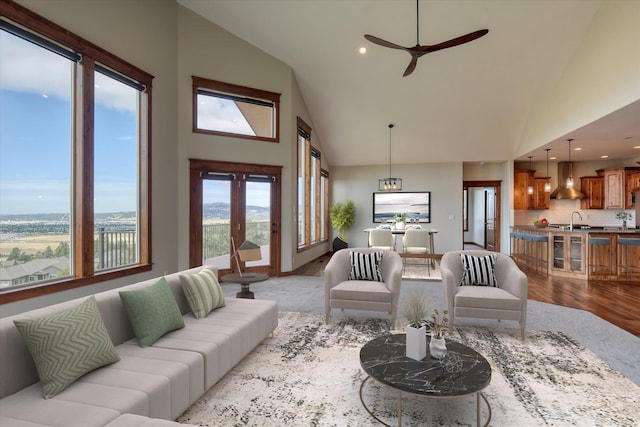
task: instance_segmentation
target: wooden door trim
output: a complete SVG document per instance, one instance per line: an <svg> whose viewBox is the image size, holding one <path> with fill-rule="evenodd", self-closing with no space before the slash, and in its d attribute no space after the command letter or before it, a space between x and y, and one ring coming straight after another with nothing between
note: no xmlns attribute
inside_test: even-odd
<svg viewBox="0 0 640 427"><path fill-rule="evenodd" d="M282 166L230 162L190 158L189 187L190 194L189 199L189 267L196 267L202 264L202 215L201 211L202 201L201 173L210 171L247 174L266 175L274 176L275 180L271 194L271 216L270 220L271 226L271 233L276 235L270 249L271 271L274 276L279 276L281 272L281 184Z"/></svg>
<svg viewBox="0 0 640 427"><path fill-rule="evenodd" d="M496 191L496 204L495 208L496 212L495 231L495 252L500 252L501 248L501 225L502 221L501 216L501 180L482 180L480 181L463 181L463 188L494 187ZM464 241L464 231L462 240ZM462 247L464 247L464 243L463 241ZM486 247L486 240L485 245Z"/></svg>

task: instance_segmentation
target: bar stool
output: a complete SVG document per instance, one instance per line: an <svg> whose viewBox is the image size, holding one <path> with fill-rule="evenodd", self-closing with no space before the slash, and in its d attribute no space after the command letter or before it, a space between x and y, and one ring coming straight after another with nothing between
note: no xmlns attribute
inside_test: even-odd
<svg viewBox="0 0 640 427"><path fill-rule="evenodd" d="M511 256L518 265L519 261L520 255L519 249L519 245L521 237L521 233L516 231L511 231L510 235L511 243Z"/></svg>
<svg viewBox="0 0 640 427"><path fill-rule="evenodd" d="M548 235L536 234L530 234L529 239L531 243L531 261L535 270L542 272L547 272L548 268Z"/></svg>
<svg viewBox="0 0 640 427"><path fill-rule="evenodd" d="M626 280L630 280L630 276L633 271L640 271L640 266L634 266L632 262L632 255L634 251L634 247L640 247L640 238L618 238L618 273L619 278L624 272Z"/></svg>
<svg viewBox="0 0 640 427"><path fill-rule="evenodd" d="M613 236L607 237L589 237L588 240L589 248L588 246L589 254L589 276L614 276L614 266L612 244ZM608 263L605 265L606 257L602 253L608 251L609 256Z"/></svg>

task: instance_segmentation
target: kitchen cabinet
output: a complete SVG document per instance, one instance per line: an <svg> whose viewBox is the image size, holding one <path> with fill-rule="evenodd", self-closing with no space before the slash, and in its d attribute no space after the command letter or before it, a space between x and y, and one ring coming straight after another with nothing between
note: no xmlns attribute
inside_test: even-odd
<svg viewBox="0 0 640 427"><path fill-rule="evenodd" d="M630 209L635 207L634 193L640 186L640 168L636 167L627 167L616 169L604 170L604 183L605 209Z"/></svg>
<svg viewBox="0 0 640 427"><path fill-rule="evenodd" d="M550 192L544 192L544 186L548 179L547 177L539 177L534 179L534 192L533 209L541 210L545 209L549 209L550 205Z"/></svg>
<svg viewBox="0 0 640 427"><path fill-rule="evenodd" d="M625 209L635 208L635 200L634 196L635 192L640 189L640 171L633 169L625 168Z"/></svg>
<svg viewBox="0 0 640 427"><path fill-rule="evenodd" d="M581 200L581 209L604 209L604 176L586 176L580 178L581 184L581 190L586 196L586 198Z"/></svg>
<svg viewBox="0 0 640 427"><path fill-rule="evenodd" d="M604 182L605 204L605 209L624 209L625 205L625 199L624 188L625 178L623 169L604 170Z"/></svg>
<svg viewBox="0 0 640 427"><path fill-rule="evenodd" d="M535 204L534 201L534 194L528 194L528 186L534 186L534 178L535 170L514 170L514 209L519 210L530 209L534 209Z"/></svg>
<svg viewBox="0 0 640 427"><path fill-rule="evenodd" d="M563 233L555 234L551 234L552 250L551 252L552 256L551 265L552 274L563 276L582 278L586 278L586 235L582 234Z"/></svg>

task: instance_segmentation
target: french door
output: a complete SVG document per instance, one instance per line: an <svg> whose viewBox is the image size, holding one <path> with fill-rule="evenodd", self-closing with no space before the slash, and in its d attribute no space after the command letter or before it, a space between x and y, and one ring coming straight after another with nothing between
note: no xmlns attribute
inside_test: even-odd
<svg viewBox="0 0 640 427"><path fill-rule="evenodd" d="M280 272L280 196L281 166L273 166L190 159L190 266L209 265L219 268L219 275L249 271L265 273L271 276L277 276ZM261 260L243 262L235 255L235 250L245 241L253 243L260 247Z"/></svg>

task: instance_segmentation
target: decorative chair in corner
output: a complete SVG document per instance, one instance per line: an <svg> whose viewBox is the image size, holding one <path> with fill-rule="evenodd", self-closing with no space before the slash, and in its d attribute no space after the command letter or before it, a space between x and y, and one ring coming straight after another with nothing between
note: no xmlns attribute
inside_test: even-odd
<svg viewBox="0 0 640 427"><path fill-rule="evenodd" d="M335 308L386 312L391 315L391 328L394 330L401 284L402 266L402 260L397 252L389 250L382 250L371 248L348 248L335 252L326 266L324 271L326 324L330 323L331 310ZM359 254L372 254L378 252L383 253L379 265L381 281L371 280L358 280L356 275L356 279L351 279L352 267L352 252Z"/></svg>
<svg viewBox="0 0 640 427"><path fill-rule="evenodd" d="M440 266L446 302L449 313L450 325L454 324L455 318L461 317L518 321L521 332L521 339L525 340L528 288L528 279L511 258L505 254L480 250L476 251L458 251L448 252L443 255ZM463 282L470 282L470 276L476 276L481 268L476 271L468 271L466 279L462 276L465 271L461 254L465 254L474 257L485 257L492 254L496 257L494 270L496 286L485 286L464 285ZM486 273L482 271L481 276Z"/></svg>

